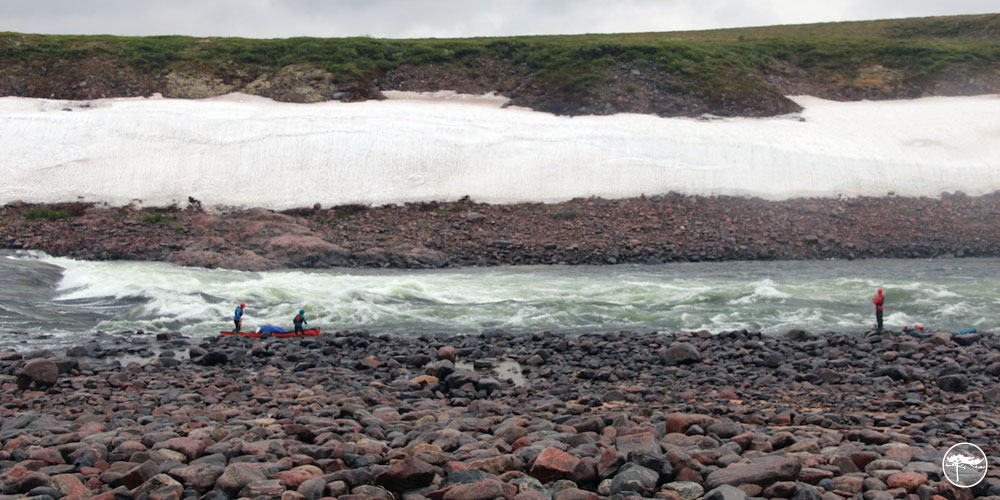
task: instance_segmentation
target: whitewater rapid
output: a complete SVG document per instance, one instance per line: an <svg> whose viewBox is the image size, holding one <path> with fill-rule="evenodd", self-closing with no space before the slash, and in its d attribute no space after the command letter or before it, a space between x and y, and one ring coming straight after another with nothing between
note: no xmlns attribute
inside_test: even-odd
<svg viewBox="0 0 1000 500"><path fill-rule="evenodd" d="M352 103L287 104L239 94L198 101L157 98L107 99L83 102L0 97L1 201L55 202L80 200L116 204L166 205L193 197L210 206L254 206L278 208L355 203L376 205L412 201L471 199L495 203L560 201L577 197L618 198L674 192L704 195L748 195L772 199L874 195L936 196L951 190L976 195L1000 190L1000 96L922 98L918 100L839 103L811 97L793 97L804 109L803 113L770 118L666 118L632 114L568 117L503 106L503 98L445 95L423 96L400 94L389 100Z"/></svg>
<svg viewBox="0 0 1000 500"><path fill-rule="evenodd" d="M0 252L0 333L22 332L28 335L0 335L0 347L30 341L35 347L77 342L97 332L172 331L196 337L213 336L229 325L236 303L247 303L245 325L248 330L267 324L289 328L297 310L305 308L310 324L331 332L343 329L402 335L431 333L478 334L497 329L520 334L547 330L563 334L598 333L621 330L674 332L706 329L714 333L743 329L777 335L795 327L815 331L865 331L875 321L871 298L877 288L886 289L886 325L895 330L916 324L951 332L972 328L994 333L1000 326L1000 261L996 259L965 259L684 263L651 266L526 266L443 270L293 270L254 272L189 268L154 262L88 262L24 252Z"/></svg>

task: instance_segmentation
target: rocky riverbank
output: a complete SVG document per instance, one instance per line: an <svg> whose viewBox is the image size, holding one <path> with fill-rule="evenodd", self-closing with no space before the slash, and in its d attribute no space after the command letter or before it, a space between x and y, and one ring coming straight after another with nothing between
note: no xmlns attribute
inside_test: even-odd
<svg viewBox="0 0 1000 500"><path fill-rule="evenodd" d="M486 205L467 200L372 207L359 206L317 207L277 212L262 209L207 211L194 199L184 207L142 209L77 203L52 205L8 204L0 209L0 248L41 250L52 255L92 260L116 259L166 261L183 265L253 270L282 268L371 267L415 268L537 264L599 264L734 260L896 258L1000 256L1000 196L969 197L960 194L931 198L900 197L769 201L755 198L670 195L620 200L579 199L557 204Z"/></svg>
<svg viewBox="0 0 1000 500"><path fill-rule="evenodd" d="M100 335L65 352L0 352L0 482L7 498L125 500L161 500L242 498L296 500L383 498L430 499L556 499L639 498L741 500L746 498L960 500L1000 494L1000 480L994 460L986 479L972 489L956 488L942 477L941 458L950 445L969 440L992 455L1000 444L999 340L993 335L790 333L780 338L742 331L721 333L645 334L625 332L567 337L554 334L400 338L351 331L298 339L189 338L168 334Z"/></svg>

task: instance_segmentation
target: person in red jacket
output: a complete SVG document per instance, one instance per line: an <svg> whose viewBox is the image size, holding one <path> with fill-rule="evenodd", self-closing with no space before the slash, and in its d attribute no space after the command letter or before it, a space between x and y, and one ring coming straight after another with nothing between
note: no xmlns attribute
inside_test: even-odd
<svg viewBox="0 0 1000 500"><path fill-rule="evenodd" d="M881 333L883 329L883 308L885 300L884 298L883 289L879 288L877 291L877 296L873 298L873 302L875 306L876 312L875 310L876 315L877 329L878 333Z"/></svg>

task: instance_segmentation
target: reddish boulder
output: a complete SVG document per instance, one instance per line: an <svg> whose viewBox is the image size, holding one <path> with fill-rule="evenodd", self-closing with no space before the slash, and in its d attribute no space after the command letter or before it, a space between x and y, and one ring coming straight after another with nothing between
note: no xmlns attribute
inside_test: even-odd
<svg viewBox="0 0 1000 500"><path fill-rule="evenodd" d="M580 459L551 446L544 449L535 460L529 474L543 483L560 479L569 479L573 477L574 471L579 464Z"/></svg>
<svg viewBox="0 0 1000 500"><path fill-rule="evenodd" d="M182 453L191 461L200 457L205 448L205 443L201 440L183 437L172 438L154 445L153 449L161 449L165 448Z"/></svg>
<svg viewBox="0 0 1000 500"><path fill-rule="evenodd" d="M707 415L678 413L671 413L666 416L666 429L667 433L685 433L687 429L693 425L697 425L704 426L714 421L713 418Z"/></svg>
<svg viewBox="0 0 1000 500"><path fill-rule="evenodd" d="M58 450L47 448L42 448L40 449L36 449L29 452L28 457L29 460L38 460L50 465L66 464L66 462Z"/></svg>
<svg viewBox="0 0 1000 500"><path fill-rule="evenodd" d="M536 490L527 490L527 491L519 493L515 496L513 500L547 500L547 497L542 493Z"/></svg>
<svg viewBox="0 0 1000 500"><path fill-rule="evenodd" d="M499 475L509 471L517 469L521 461L513 455L505 454L476 460L468 464L470 470L480 470L489 474Z"/></svg>
<svg viewBox="0 0 1000 500"><path fill-rule="evenodd" d="M373 356L369 356L364 358L357 363L357 367L360 368L376 369L383 364Z"/></svg>
<svg viewBox="0 0 1000 500"><path fill-rule="evenodd" d="M289 490L297 490L302 483L308 480L315 478L317 476L311 471L301 467L297 467L290 470L278 472L276 476L279 479L286 485Z"/></svg>
<svg viewBox="0 0 1000 500"><path fill-rule="evenodd" d="M52 481L53 487L65 496L75 495L83 497L90 497L92 493L75 474L60 474L52 477Z"/></svg>
<svg viewBox="0 0 1000 500"><path fill-rule="evenodd" d="M553 496L553 500L597 500L601 497L595 493L579 489L580 488L567 488L560 491Z"/></svg>
<svg viewBox="0 0 1000 500"><path fill-rule="evenodd" d="M510 500L516 495L518 489L514 485L508 484L495 479L487 479L477 483L467 484L462 484L451 488L446 491L443 496L443 500L493 500L499 498Z"/></svg>
<svg viewBox="0 0 1000 500"><path fill-rule="evenodd" d="M28 361L26 365L17 373L17 385L22 390L27 389L33 383L42 386L50 386L55 384L57 380L59 371L55 362L48 359L41 358Z"/></svg>
<svg viewBox="0 0 1000 500"><path fill-rule="evenodd" d="M250 482L240 493L240 497L255 498L261 497L276 498L280 498L286 490L284 484L279 480L266 480Z"/></svg>
<svg viewBox="0 0 1000 500"><path fill-rule="evenodd" d="M926 474L918 472L901 472L889 476L887 480L887 485L891 488L903 488L909 493L913 493L922 485L928 483L928 477Z"/></svg>
<svg viewBox="0 0 1000 500"><path fill-rule="evenodd" d="M12 466L3 476L4 482L13 487L15 491L21 493L29 491L34 488L40 486L52 486L51 478L47 475L40 472L32 471L23 465L19 465Z"/></svg>
<svg viewBox="0 0 1000 500"><path fill-rule="evenodd" d="M773 498L777 497L784 498L790 498L795 495L798 490L796 483L792 481L779 481L762 491L765 498Z"/></svg>
<svg viewBox="0 0 1000 500"><path fill-rule="evenodd" d="M455 362L457 357L457 352L454 346L443 346L438 349L437 356L439 360L444 359Z"/></svg>

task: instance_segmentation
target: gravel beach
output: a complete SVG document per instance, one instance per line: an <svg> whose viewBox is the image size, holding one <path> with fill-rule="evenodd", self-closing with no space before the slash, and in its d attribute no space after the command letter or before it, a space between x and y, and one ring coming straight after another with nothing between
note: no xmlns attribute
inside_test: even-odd
<svg viewBox="0 0 1000 500"><path fill-rule="evenodd" d="M0 248L33 250L85 260L136 260L163 261L189 266L259 271L286 268L371 267L418 268L547 264L647 264L700 261L890 258L1000 257L1000 196L943 195L938 198L886 197L769 201L758 198L667 195L618 200L587 198L552 204L491 205L465 200L370 207L359 205L295 209L279 212L257 208L225 211L202 210L197 200L183 207L161 208L111 207L85 203L42 205L15 203L0 207Z"/></svg>
<svg viewBox="0 0 1000 500"><path fill-rule="evenodd" d="M1000 444L1000 383L1000 342L991 334L908 333L811 333L796 329L776 338L749 332L640 333L622 332L568 337L556 333L402 337L348 331L294 339L187 338L167 333L102 334L65 351L0 352L0 480L3 498L154 500L245 498L294 500L328 498L533 499L638 498L740 500L747 498L956 500L1000 494L1000 477L993 462L986 478L972 489L953 487L942 475L941 459L951 445L965 441L977 444L990 456Z"/></svg>

